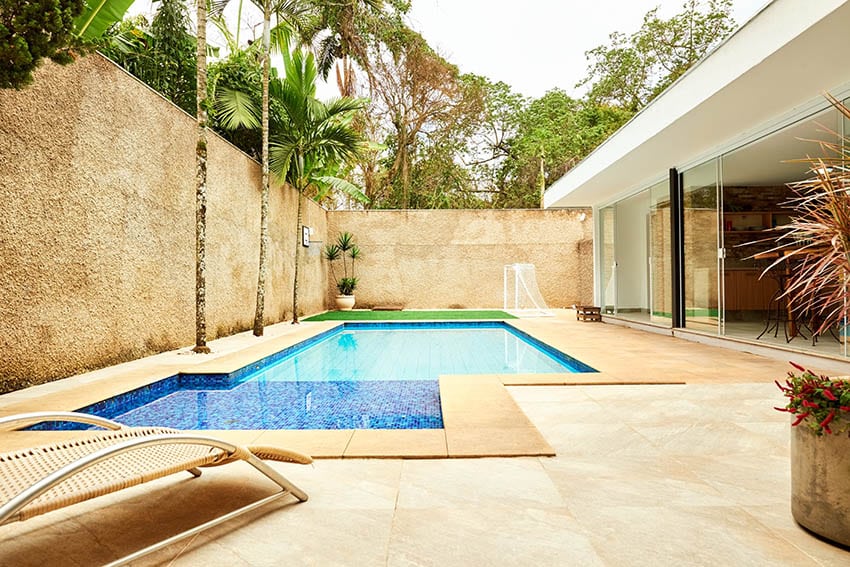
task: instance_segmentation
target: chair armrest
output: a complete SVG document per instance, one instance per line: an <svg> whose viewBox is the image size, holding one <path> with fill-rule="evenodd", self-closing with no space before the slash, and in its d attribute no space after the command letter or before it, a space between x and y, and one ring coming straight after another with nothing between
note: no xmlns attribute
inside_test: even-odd
<svg viewBox="0 0 850 567"><path fill-rule="evenodd" d="M119 423L108 419L93 415L74 412L28 412L4 417L0 417L0 431L19 429L39 423L47 421L63 421L89 424L99 426L105 429L115 430L124 429L123 425Z"/></svg>

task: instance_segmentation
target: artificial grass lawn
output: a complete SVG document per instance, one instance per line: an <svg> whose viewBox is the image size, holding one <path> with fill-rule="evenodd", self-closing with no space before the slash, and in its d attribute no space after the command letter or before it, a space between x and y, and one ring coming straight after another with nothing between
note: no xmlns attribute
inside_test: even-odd
<svg viewBox="0 0 850 567"><path fill-rule="evenodd" d="M438 310L416 311L387 311L354 310L350 311L331 311L304 319L304 321L338 321L389 320L461 320L502 319L515 319L516 317L500 310Z"/></svg>

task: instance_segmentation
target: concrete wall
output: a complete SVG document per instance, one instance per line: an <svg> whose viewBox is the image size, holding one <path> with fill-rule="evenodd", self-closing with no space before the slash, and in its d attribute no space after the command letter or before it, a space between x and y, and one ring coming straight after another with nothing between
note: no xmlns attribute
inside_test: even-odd
<svg viewBox="0 0 850 567"><path fill-rule="evenodd" d="M34 85L22 91L0 90L0 359L0 390L36 383L194 343L194 155L195 131L193 119L101 56L92 54L65 68L47 63L37 72ZM254 312L258 261L260 168L258 164L220 138L210 134L208 167L207 324L209 339L250 328ZM275 187L271 199L271 257L266 306L268 323L290 317L295 241L295 192ZM300 286L300 305L306 314L325 309L327 274L319 256L307 254ZM319 241L327 231L325 211L311 202L305 204L305 223L315 228Z"/></svg>
<svg viewBox="0 0 850 567"><path fill-rule="evenodd" d="M359 283L355 293L359 307L387 304L401 304L408 308L501 308L503 303L503 266L512 263L531 263L535 265L540 291L550 308L592 302L592 219L588 210L417 210L413 211L329 211L328 235L332 241L340 231L352 232L364 255L356 267ZM586 220L578 220L583 212Z"/></svg>

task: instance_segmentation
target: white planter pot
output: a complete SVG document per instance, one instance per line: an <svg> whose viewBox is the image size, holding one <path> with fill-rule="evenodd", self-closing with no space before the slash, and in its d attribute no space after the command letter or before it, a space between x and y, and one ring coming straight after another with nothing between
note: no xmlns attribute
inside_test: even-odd
<svg viewBox="0 0 850 567"><path fill-rule="evenodd" d="M791 441L792 515L798 523L809 530L828 539L844 545L850 545L850 439L846 433L817 435L803 424L792 428Z"/></svg>
<svg viewBox="0 0 850 567"><path fill-rule="evenodd" d="M337 309L344 311L352 310L355 304L355 295L336 295L336 301Z"/></svg>

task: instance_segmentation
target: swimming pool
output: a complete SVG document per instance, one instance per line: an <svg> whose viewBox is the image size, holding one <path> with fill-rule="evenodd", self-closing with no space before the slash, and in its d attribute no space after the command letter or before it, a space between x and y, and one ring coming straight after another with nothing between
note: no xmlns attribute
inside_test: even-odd
<svg viewBox="0 0 850 567"><path fill-rule="evenodd" d="M181 429L421 429L443 427L437 377L452 374L496 374L574 372L596 372L590 367L502 322L456 322L448 323L346 323L228 374L179 374L78 410L106 417L130 425L157 425ZM73 428L72 424L60 424L58 428Z"/></svg>

